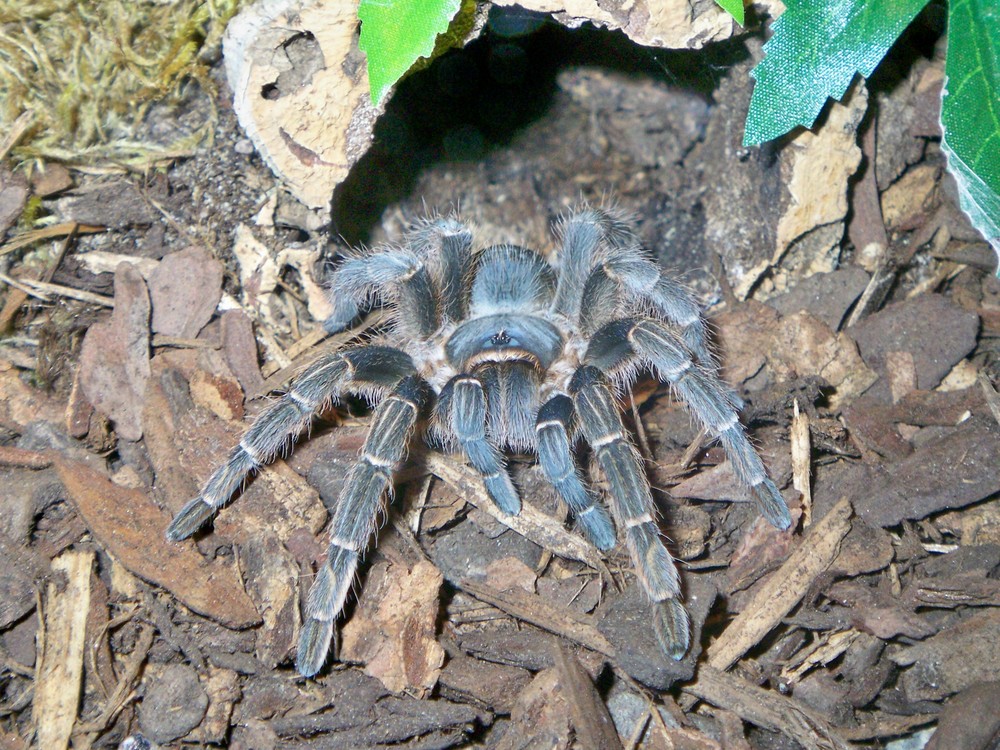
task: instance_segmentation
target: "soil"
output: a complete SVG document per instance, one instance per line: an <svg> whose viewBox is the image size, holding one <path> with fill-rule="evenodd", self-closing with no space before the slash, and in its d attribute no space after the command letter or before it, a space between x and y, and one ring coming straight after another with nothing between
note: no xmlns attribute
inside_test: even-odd
<svg viewBox="0 0 1000 750"><path fill-rule="evenodd" d="M995 747L1000 689L1000 398L995 391L1000 294L993 256L959 213L927 109L940 101L917 85L938 65L938 20L922 15L868 85L869 106L858 135L865 157L850 187L848 216L773 259L777 226L789 210L790 138L752 150L739 143L761 39L749 36L692 53L640 49L618 34L546 24L531 36L484 38L403 81L376 129L376 143L332 198L329 222L289 198L240 133L221 78L215 143L148 175L75 173L52 192L4 171L0 205L37 196L54 221L97 226L3 255L5 274L48 284L41 299L6 285L0 346L0 639L3 746L72 740L74 747L226 746L232 748L811 748L884 747L895 737L938 749ZM348 247L392 241L429 208L461 211L485 242L511 241L553 253L551 225L573 205L610 201L632 214L645 247L693 288L707 306L723 372L745 403L744 420L797 521L788 533L769 528L740 494L720 448L704 437L666 386L640 379L629 407L693 619L693 647L678 663L660 653L622 545L605 556L583 543L530 457L512 463L529 511L519 534L492 517L474 476L460 459L421 450L407 466L342 623L336 659L313 681L300 678L292 666L302 603L325 545L324 525L366 431L368 408L360 401L327 410L290 454L259 474L196 541L174 545L163 538L166 525L239 439L242 429L305 362L353 335L325 336L318 282ZM182 109L156 112L157 129L193 116ZM823 234L847 230L830 264Z"/></svg>

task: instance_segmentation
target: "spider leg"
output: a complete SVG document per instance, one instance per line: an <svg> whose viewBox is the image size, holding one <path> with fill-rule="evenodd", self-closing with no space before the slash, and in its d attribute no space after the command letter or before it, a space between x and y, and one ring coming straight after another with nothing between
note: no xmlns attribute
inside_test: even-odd
<svg viewBox="0 0 1000 750"><path fill-rule="evenodd" d="M737 407L728 388L714 372L698 365L693 359L691 351L678 336L660 321L649 319L619 321L605 328L606 335L594 338L621 341L641 360L653 368L661 380L668 381L708 432L720 440L730 461L737 481L748 490L762 514L775 527L786 530L792 523L786 503L767 473L761 458L748 438L738 416ZM607 359L595 350L595 365L601 360ZM618 357L624 353L620 343ZM588 350L588 362L592 353Z"/></svg>
<svg viewBox="0 0 1000 750"><path fill-rule="evenodd" d="M238 445L232 449L225 463L212 474L197 497L188 502L174 518L165 534L169 540L179 541L189 537L210 520L239 488L248 475L274 458L310 421L316 412L347 389L378 393L414 371L412 360L403 352L389 347L369 346L337 352L320 359L300 374L281 398L262 412L244 434Z"/></svg>
<svg viewBox="0 0 1000 750"><path fill-rule="evenodd" d="M573 417L573 404L570 397L560 394L547 401L539 411L536 424L537 446L540 467L548 480L567 504L590 541L601 550L611 549L616 542L614 528L608 515L593 493L586 488L582 481L573 456L569 436L571 432Z"/></svg>
<svg viewBox="0 0 1000 750"><path fill-rule="evenodd" d="M552 309L571 318L576 318L581 310L581 303L584 287L593 268L607 253L637 247L637 240L628 223L612 211L586 208L572 214L559 225L557 232L561 238L558 283Z"/></svg>
<svg viewBox="0 0 1000 750"><path fill-rule="evenodd" d="M654 627L662 648L674 659L681 659L689 647L688 615L679 601L680 589L678 573L673 559L664 546L653 514L655 507L650 488L638 456L628 437L614 400L610 385L598 368L584 364L576 372L570 384L570 390L584 436L595 452L608 484L612 510L623 533L640 583L654 603Z"/></svg>
<svg viewBox="0 0 1000 750"><path fill-rule="evenodd" d="M382 251L348 259L341 263L331 278L331 292L337 300L342 296L360 303L369 302L377 293L396 301L396 318L399 329L405 333L423 339L429 338L439 325L438 297L428 270L423 260L414 251L398 249L387 249ZM338 307L343 307L347 303L338 303Z"/></svg>
<svg viewBox="0 0 1000 750"><path fill-rule="evenodd" d="M681 336L699 364L710 369L716 369L716 362L708 346L707 328L700 305L688 287L666 273L652 260L643 256L637 248L624 248L615 251L602 263L593 269L584 287L580 312L580 326L586 333L592 333L615 317L615 312L626 308L659 316L678 328Z"/></svg>
<svg viewBox="0 0 1000 750"><path fill-rule="evenodd" d="M441 217L418 223L408 235L408 245L420 256L428 259L432 277L439 287L441 312L446 318L453 321L461 320L465 316L468 299L466 280L469 270L473 237L468 227L453 218Z"/></svg>
<svg viewBox="0 0 1000 750"><path fill-rule="evenodd" d="M515 515L520 512L521 505L519 497L507 471L505 461L499 449L486 438L486 428L488 413L486 390L481 380L471 375L458 375L445 387L450 396L446 399L450 409L450 427L470 462L483 478L484 485L491 498L504 513Z"/></svg>
<svg viewBox="0 0 1000 750"><path fill-rule="evenodd" d="M310 592L306 610L306 620L301 631L296 662L297 670L307 678L319 671L327 657L333 633L334 622L342 609L355 574L361 552L372 533L383 496L391 489L394 470L406 455L411 433L427 397L426 385L418 375L411 375L403 378L387 397L375 408L372 424L358 460L349 475L337 503L330 527L330 540L327 558Z"/></svg>

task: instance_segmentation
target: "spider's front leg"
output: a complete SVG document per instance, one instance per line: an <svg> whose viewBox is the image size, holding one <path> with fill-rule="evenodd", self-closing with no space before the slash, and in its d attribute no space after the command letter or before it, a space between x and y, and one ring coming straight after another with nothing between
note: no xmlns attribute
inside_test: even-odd
<svg viewBox="0 0 1000 750"><path fill-rule="evenodd" d="M249 475L271 460L301 432L317 412L348 388L377 391L392 385L405 375L414 372L412 360L403 352L389 347L369 346L334 353L320 359L300 374L282 397L262 412L244 434L238 445L232 449L225 463L211 475L198 496L187 503L172 521L166 533L168 540L179 541L190 537L212 518L240 487Z"/></svg>
<svg viewBox="0 0 1000 750"><path fill-rule="evenodd" d="M614 528L606 512L592 492L587 489L580 477L571 448L570 437L574 412L572 400L567 396L560 394L553 397L542 406L538 413L536 425L539 464L547 479L567 504L590 541L601 550L611 549L615 544Z"/></svg>
<svg viewBox="0 0 1000 750"><path fill-rule="evenodd" d="M357 462L351 471L339 498L330 527L330 539L327 558L310 592L297 653L296 665L299 672L306 677L316 674L326 660L333 634L334 622L342 610L357 568L360 554L374 530L377 515L384 496L391 491L394 470L405 459L413 428L428 399L428 386L418 375L410 375L401 379L386 398L376 407L369 432Z"/></svg>
<svg viewBox="0 0 1000 750"><path fill-rule="evenodd" d="M791 526L791 518L785 501L768 475L762 460L750 441L737 413L737 404L728 386L723 383L713 371L700 367L692 361L691 353L684 344L667 326L656 320L646 319L635 321L621 321L624 336L637 356L653 367L661 379L669 381L707 431L718 438L723 445L737 481L748 490L763 516L776 528L784 530Z"/></svg>
<svg viewBox="0 0 1000 750"><path fill-rule="evenodd" d="M583 434L595 453L609 486L610 504L617 523L623 533L640 583L654 603L654 631L664 651L675 659L681 659L689 648L689 618L680 601L680 584L674 560L664 546L654 517L655 505L640 459L630 441L616 405L610 385L599 369L585 364L577 370L569 386Z"/></svg>
<svg viewBox="0 0 1000 750"><path fill-rule="evenodd" d="M467 374L454 377L444 388L440 402L444 410L442 420L454 434L470 462L483 478L484 485L491 498L504 513L515 515L520 512L521 504L517 491L510 479L502 453L486 438L487 406L486 391L483 384L478 378Z"/></svg>

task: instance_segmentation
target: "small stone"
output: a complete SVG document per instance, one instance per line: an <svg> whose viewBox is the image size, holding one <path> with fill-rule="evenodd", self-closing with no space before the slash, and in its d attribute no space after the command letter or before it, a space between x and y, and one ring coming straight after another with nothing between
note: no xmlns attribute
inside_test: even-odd
<svg viewBox="0 0 1000 750"><path fill-rule="evenodd" d="M186 665L168 665L150 684L139 707L139 722L142 730L148 738L157 743L171 742L187 734L200 724L206 713L209 701L194 669Z"/></svg>

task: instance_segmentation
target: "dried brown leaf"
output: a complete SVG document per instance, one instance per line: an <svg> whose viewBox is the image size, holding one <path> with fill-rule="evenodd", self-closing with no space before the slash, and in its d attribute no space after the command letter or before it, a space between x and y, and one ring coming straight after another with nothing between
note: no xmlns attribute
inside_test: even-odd
<svg viewBox="0 0 1000 750"><path fill-rule="evenodd" d="M69 497L91 532L112 555L134 574L165 589L191 609L228 627L243 628L260 622L260 616L244 590L234 567L223 563L221 558L207 563L192 544L167 543L164 536L169 520L144 492L118 487L102 475L80 463L61 459L55 464Z"/></svg>
<svg viewBox="0 0 1000 750"><path fill-rule="evenodd" d="M158 334L193 339L210 320L221 298L222 292L223 265L201 246L192 246L170 254L163 258L148 279L152 311L152 330Z"/></svg>
<svg viewBox="0 0 1000 750"><path fill-rule="evenodd" d="M91 326L84 337L80 357L80 380L83 392L96 409L114 422L116 430L121 437L135 441L142 437L142 411L145 386L150 373L149 356L149 331L150 303L145 283L139 273L131 264L121 263L115 273L115 299L113 312L109 320Z"/></svg>

